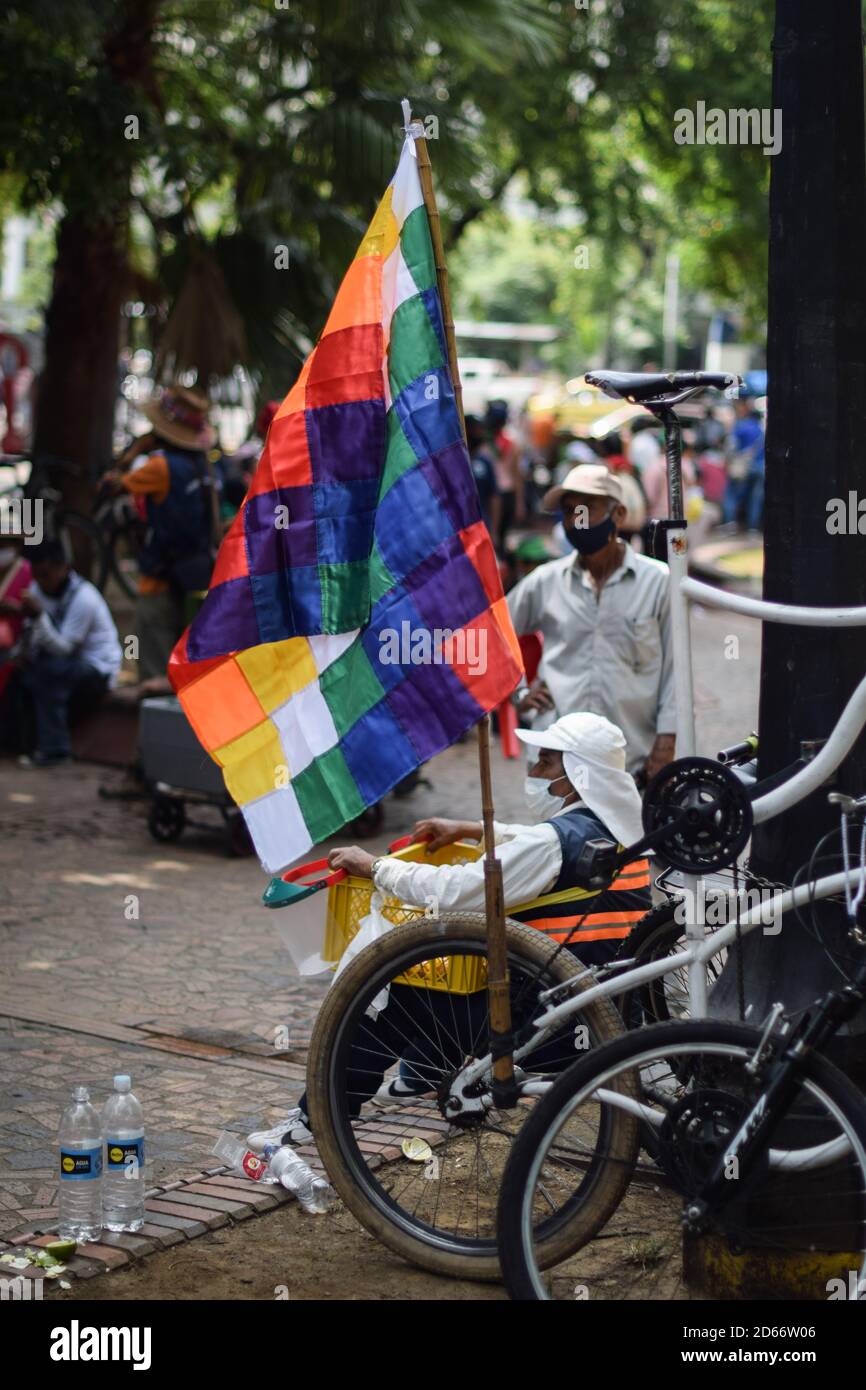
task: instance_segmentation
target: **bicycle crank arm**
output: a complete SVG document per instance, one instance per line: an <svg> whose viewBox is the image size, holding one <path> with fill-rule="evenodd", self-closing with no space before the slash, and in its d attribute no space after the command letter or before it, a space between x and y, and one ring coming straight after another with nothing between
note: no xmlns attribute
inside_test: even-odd
<svg viewBox="0 0 866 1390"><path fill-rule="evenodd" d="M864 991L864 967L860 966L853 980L840 990L834 990L825 995L814 1008L806 1013L792 1035L788 1046L790 1050L801 1056L820 1049L835 1036L841 1026L855 1017L866 999Z"/></svg>
<svg viewBox="0 0 866 1390"><path fill-rule="evenodd" d="M612 882L621 869L650 850L662 845L671 835L686 824L690 813L687 809L670 822L643 836L640 840L616 853L614 841L594 840L587 841L580 854L577 865L577 880L580 885L589 888L606 888ZM701 816L708 819L715 810L715 805L700 809Z"/></svg>

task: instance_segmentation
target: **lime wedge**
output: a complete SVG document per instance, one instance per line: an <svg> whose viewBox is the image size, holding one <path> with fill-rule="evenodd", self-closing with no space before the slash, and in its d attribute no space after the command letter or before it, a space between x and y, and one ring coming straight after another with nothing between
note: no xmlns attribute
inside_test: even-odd
<svg viewBox="0 0 866 1390"><path fill-rule="evenodd" d="M44 1247L45 1251L51 1255L57 1260L62 1262L70 1258L75 1252L77 1248L77 1242L70 1239L65 1240L59 1239L48 1244Z"/></svg>
<svg viewBox="0 0 866 1390"><path fill-rule="evenodd" d="M432 1150L429 1144L418 1136L404 1139L401 1145L402 1152L406 1158L413 1162L420 1163L426 1163L432 1156Z"/></svg>

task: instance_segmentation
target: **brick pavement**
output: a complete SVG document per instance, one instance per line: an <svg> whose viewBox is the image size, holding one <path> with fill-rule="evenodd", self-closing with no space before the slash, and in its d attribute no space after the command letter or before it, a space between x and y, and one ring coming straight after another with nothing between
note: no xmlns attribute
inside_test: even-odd
<svg viewBox="0 0 866 1390"><path fill-rule="evenodd" d="M298 978L274 928L292 913L322 911L316 900L272 914L259 905L266 879L255 861L227 857L216 813L198 812L212 829L189 828L176 845L158 845L148 836L142 805L101 801L96 786L118 775L79 765L46 773L26 772L7 762L0 764L0 883L0 1052L4 1053L0 1111L0 1240L51 1214L56 1198L54 1147L59 1118L73 1084L84 1082L100 1103L108 1093L113 1073L128 1070L145 1109L148 1137L148 1181L157 1186L188 1181L212 1166L211 1144L221 1128L240 1133L277 1121L303 1089L304 1045L328 982ZM694 620L699 751L710 753L755 726L759 626L749 620L698 612ZM421 788L408 800L387 799L384 830L367 846L375 852L425 814L472 814L478 807L476 743L472 737L436 758L426 771L433 788ZM496 746L493 763L495 802L499 817L517 821L522 815L523 763L505 763ZM294 1052L275 1052L275 1032L287 1026ZM738 661L725 659L725 641L732 633L741 639Z"/></svg>
<svg viewBox="0 0 866 1390"><path fill-rule="evenodd" d="M229 1168L212 1166L147 1190L144 1223L136 1233L102 1233L98 1241L81 1244L57 1277L47 1278L44 1270L33 1262L20 1270L10 1265L0 1265L0 1279L19 1279L30 1286L29 1299L46 1297L66 1285L123 1267L149 1255L223 1227L232 1226L295 1200L293 1195L278 1184L258 1184L236 1175ZM401 1158L400 1143L405 1136L424 1137L433 1148L444 1140L446 1127L440 1123L432 1102L422 1102L408 1110L402 1107L390 1112L380 1112L357 1126L359 1146L372 1167ZM0 1254L25 1258L23 1251L36 1251L56 1238L56 1206L32 1211L26 1227L0 1241ZM313 1145L298 1150L318 1175L325 1175L325 1168Z"/></svg>

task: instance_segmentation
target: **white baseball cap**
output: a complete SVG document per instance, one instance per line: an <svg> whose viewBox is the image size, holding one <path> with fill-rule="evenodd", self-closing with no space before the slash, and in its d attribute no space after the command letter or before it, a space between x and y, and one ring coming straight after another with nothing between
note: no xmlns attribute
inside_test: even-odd
<svg viewBox="0 0 866 1390"><path fill-rule="evenodd" d="M642 802L633 778L626 770L626 740L620 728L604 717L590 712L579 712L565 715L543 730L516 729L517 738L532 747L562 751L565 774L578 792L581 800L626 847L643 837Z"/></svg>

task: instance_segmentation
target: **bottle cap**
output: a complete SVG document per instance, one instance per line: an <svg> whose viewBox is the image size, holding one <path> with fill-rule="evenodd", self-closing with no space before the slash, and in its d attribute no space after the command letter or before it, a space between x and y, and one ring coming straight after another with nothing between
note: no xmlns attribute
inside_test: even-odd
<svg viewBox="0 0 866 1390"><path fill-rule="evenodd" d="M131 1079L129 1075L125 1074L119 1074L114 1076L113 1081L115 1091L124 1093L131 1091Z"/></svg>
<svg viewBox="0 0 866 1390"><path fill-rule="evenodd" d="M87 1086L79 1085L73 1088L73 1100L79 1103L83 1103L89 1101L89 1090Z"/></svg>

